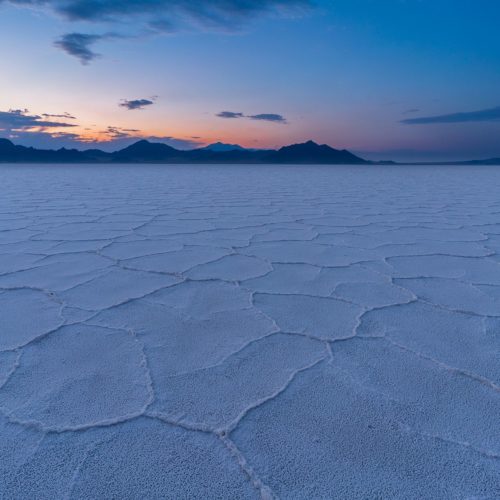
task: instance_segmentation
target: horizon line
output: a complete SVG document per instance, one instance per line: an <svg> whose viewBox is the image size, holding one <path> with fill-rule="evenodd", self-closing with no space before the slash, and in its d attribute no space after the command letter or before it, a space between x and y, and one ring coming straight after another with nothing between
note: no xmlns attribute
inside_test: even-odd
<svg viewBox="0 0 500 500"><path fill-rule="evenodd" d="M486 155L478 159L445 160L423 161L397 161L389 159L379 160L371 160L360 157L357 152L353 152L346 149L338 149L326 144L320 144L311 139L303 142L290 144L274 149L246 148L237 144L227 144L219 141L195 148L187 149L179 149L164 142L143 138L137 138L137 140L122 148L109 152L93 147L83 149L62 147L57 149L49 149L39 148L17 144L10 138L4 137L0 137L0 141L5 141L14 146L41 152L51 152L56 153L62 151L84 153L97 150L105 155L113 155L122 152L135 145L142 143L164 146L169 149L181 153L186 153L198 151L209 151L210 146L218 146L218 145L230 147L234 146L234 149L212 150L213 153L224 155L228 153L240 152L255 153L277 153L284 149L296 146L300 146L311 144L319 148L327 147L333 152L350 154L360 160L365 164L385 165L442 165L465 164L475 164L500 165L500 157ZM88 163L106 164L106 162L97 160ZM11 161L3 161L0 154L0 163L18 163ZM49 163L42 161L28 162L31 163ZM158 162L165 165L165 160ZM290 164L298 164L291 160ZM192 162L192 164L200 164L200 162ZM143 162L136 163L151 163L151 161ZM97 146L101 143L91 143ZM255 162L248 162L248 164L255 164ZM319 164L329 164L321 162ZM77 162L67 162L70 163L79 163Z"/></svg>

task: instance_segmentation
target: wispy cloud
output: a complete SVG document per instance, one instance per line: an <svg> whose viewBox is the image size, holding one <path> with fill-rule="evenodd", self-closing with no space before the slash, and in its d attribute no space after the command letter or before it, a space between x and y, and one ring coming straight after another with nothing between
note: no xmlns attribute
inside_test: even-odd
<svg viewBox="0 0 500 500"><path fill-rule="evenodd" d="M112 151L126 147L141 139L145 139L151 141L164 143L178 149L192 149L198 147L204 143L200 141L189 138L181 138L170 136L153 136L145 134L139 129L124 128L116 126L108 126L106 129L94 131L95 135L98 139L91 137L84 139L87 148L91 144L95 147L108 151Z"/></svg>
<svg viewBox="0 0 500 500"><path fill-rule="evenodd" d="M52 10L70 21L81 21L106 24L115 23L123 26L127 24L137 33L173 33L181 31L236 31L253 20L263 16L286 17L300 15L313 7L314 0L119 0L0 0L0 4L8 3L23 7L34 7ZM88 64L100 55L93 50L92 46L107 36L78 33L67 33L55 42L55 46L76 58L83 64Z"/></svg>
<svg viewBox="0 0 500 500"><path fill-rule="evenodd" d="M37 130L51 128L60 128L75 127L75 124L57 120L49 120L48 117L59 117L59 115L53 115L49 114L41 115L31 115L27 109L12 109L8 111L0 111L0 131L21 131L33 129Z"/></svg>
<svg viewBox="0 0 500 500"><path fill-rule="evenodd" d="M132 129L122 129L118 127L109 127L103 131L99 131L99 139L63 132L23 131L9 133L4 135L17 144L45 149L58 149L62 147L81 150L84 149L97 148L109 152L118 150L128 146L139 140L144 139L156 142L161 142L176 148L185 150L199 147L205 144L204 142L195 140L179 138L168 136L153 136L143 135L139 130L132 132Z"/></svg>
<svg viewBox="0 0 500 500"><path fill-rule="evenodd" d="M228 119L238 119L245 118L253 120L262 121L266 121L270 122L286 124L287 122L286 118L279 114L271 113L266 113L250 115L246 115L240 112L223 111L216 114L217 117Z"/></svg>
<svg viewBox="0 0 500 500"><path fill-rule="evenodd" d="M204 144L203 142L189 138L180 138L172 136L155 136L147 135L136 129L127 129L115 126L109 126L104 130L96 132L100 140L90 139L85 140L86 147L94 147L102 149L106 151L112 151L126 147L139 140L145 139L150 141L163 143L181 150L197 148Z"/></svg>
<svg viewBox="0 0 500 500"><path fill-rule="evenodd" d="M93 51L91 47L96 43L105 37L102 35L94 35L79 33L69 33L64 35L59 39L54 42L54 46L66 52L67 54L76 58L84 65L88 64L101 55Z"/></svg>
<svg viewBox="0 0 500 500"><path fill-rule="evenodd" d="M47 118L56 118L76 120L76 117L66 112L67 113L57 114L49 114L45 113L41 115L44 117Z"/></svg>
<svg viewBox="0 0 500 500"><path fill-rule="evenodd" d="M61 14L69 20L98 22L127 21L150 23L158 27L164 26L166 30L170 32L188 23L196 28L213 28L219 26L233 26L239 22L245 22L258 15L290 16L311 8L313 4L313 0L134 0L0 0L0 3L5 2L23 6L47 7Z"/></svg>
<svg viewBox="0 0 500 500"><path fill-rule="evenodd" d="M477 122L492 121L500 121L500 106L492 108L475 111L465 112L460 112L448 114L422 117L402 120L401 123L409 125L429 124L452 123Z"/></svg>
<svg viewBox="0 0 500 500"><path fill-rule="evenodd" d="M2 135L8 138L16 144L43 149L58 149L63 147L73 149L73 148L80 149L85 146L85 142L81 140L81 136L78 134L63 132L50 132L41 130L43 131L12 131Z"/></svg>
<svg viewBox="0 0 500 500"><path fill-rule="evenodd" d="M229 119L236 119L243 118L244 116L244 114L240 112L223 111L216 114L217 117Z"/></svg>
<svg viewBox="0 0 500 500"><path fill-rule="evenodd" d="M24 145L44 148L51 147L57 148L64 147L74 147L81 143L81 136L77 133L69 132L65 131L79 126L75 123L71 123L61 120L73 120L76 118L68 113L44 113L39 115L30 113L28 109L12 109L8 111L0 111L0 135L5 136L17 143Z"/></svg>
<svg viewBox="0 0 500 500"><path fill-rule="evenodd" d="M93 47L97 42L132 38L134 37L117 33L90 34L73 32L62 35L59 39L54 42L54 46L79 60L85 66L97 58L101 57L101 55L93 50Z"/></svg>
<svg viewBox="0 0 500 500"><path fill-rule="evenodd" d="M113 151L127 146L141 139L145 139L157 142L161 142L180 149L190 149L202 146L206 143L199 137L192 137L186 138L170 136L151 136L137 128L124 128L117 126L109 126L104 129L99 129L94 126L90 128L77 123L71 123L58 119L76 120L74 116L68 113L54 113L32 114L26 109L12 109L8 111L0 111L0 136L6 137L18 144L48 149L57 149L61 147L83 149L94 147L109 151Z"/></svg>
<svg viewBox="0 0 500 500"><path fill-rule="evenodd" d="M154 98L150 98L152 99L142 99L126 100L122 100L119 104L119 106L127 109L128 110L136 110L143 109L148 106L150 106L154 104Z"/></svg>
<svg viewBox="0 0 500 500"><path fill-rule="evenodd" d="M282 115L270 113L266 113L262 114L250 115L247 117L253 120L266 121L278 123L286 123L286 120Z"/></svg>

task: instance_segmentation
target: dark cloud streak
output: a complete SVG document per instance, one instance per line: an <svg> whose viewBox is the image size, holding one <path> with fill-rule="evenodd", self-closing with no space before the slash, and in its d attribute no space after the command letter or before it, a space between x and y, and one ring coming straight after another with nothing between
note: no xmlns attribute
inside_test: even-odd
<svg viewBox="0 0 500 500"><path fill-rule="evenodd" d="M49 10L61 15L69 21L100 23L115 23L122 26L129 24L138 37L146 34L171 33L182 31L238 31L245 25L262 16L284 17L304 12L312 8L314 0L0 0L0 4L8 3L21 7L35 7ZM63 35L54 42L55 46L86 65L101 56L92 49L95 44L104 39L123 38L119 36L114 36L71 32Z"/></svg>
<svg viewBox="0 0 500 500"><path fill-rule="evenodd" d="M56 114L49 114L45 113L41 115L46 118L63 118L67 119L76 120L76 117L68 113Z"/></svg>
<svg viewBox="0 0 500 500"><path fill-rule="evenodd" d="M243 118L244 116L244 114L239 112L223 111L215 115L220 118L231 119L236 119Z"/></svg>
<svg viewBox="0 0 500 500"><path fill-rule="evenodd" d="M59 121L46 120L45 118L56 115L30 115L28 110L23 110L15 109L17 110L0 111L0 130L9 131L16 130L20 131L21 130L52 128L62 128L75 127L76 124Z"/></svg>
<svg viewBox="0 0 500 500"><path fill-rule="evenodd" d="M495 121L500 121L500 106L492 108L468 112L460 112L442 115L431 116L408 119L402 120L401 123L408 125L431 124L456 123L476 122Z"/></svg>
<svg viewBox="0 0 500 500"><path fill-rule="evenodd" d="M266 113L251 115L246 115L240 112L223 111L215 115L218 117L228 119L238 119L245 118L258 121L267 121L269 122L286 124L287 120L283 116L279 114L270 113Z"/></svg>
<svg viewBox="0 0 500 500"><path fill-rule="evenodd" d="M94 44L105 37L102 35L94 35L79 33L69 33L64 35L59 39L54 42L54 46L66 52L67 54L76 58L84 65L88 64L101 55L95 52L91 48Z"/></svg>
<svg viewBox="0 0 500 500"><path fill-rule="evenodd" d="M0 0L6 2L20 6L48 7L72 21L89 21L94 22L125 21L130 20L135 22L141 18L161 30L171 32L186 24L201 28L211 28L223 26L231 28L236 24L249 20L253 16L267 14L271 15L284 16L307 10L312 7L313 0L123 0L119 1L115 0Z"/></svg>
<svg viewBox="0 0 500 500"><path fill-rule="evenodd" d="M264 121L266 121L278 123L287 123L285 118L282 115L269 113L265 113L263 114L249 115L247 117L253 120Z"/></svg>
<svg viewBox="0 0 500 500"><path fill-rule="evenodd" d="M124 108L128 110L136 110L143 109L148 106L150 106L154 104L154 100L150 99L136 99L134 100L124 100L119 103L119 106Z"/></svg>

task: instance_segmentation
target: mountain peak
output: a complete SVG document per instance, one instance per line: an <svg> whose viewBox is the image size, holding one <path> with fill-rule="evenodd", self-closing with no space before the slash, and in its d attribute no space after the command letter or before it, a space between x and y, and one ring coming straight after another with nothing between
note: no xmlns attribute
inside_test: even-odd
<svg viewBox="0 0 500 500"><path fill-rule="evenodd" d="M334 149L329 146L324 145L320 145L315 142L311 140L308 140L308 141L301 143L292 144L287 146L282 147L280 150L288 150L292 149L297 150L314 150L322 148L328 148L333 150Z"/></svg>
<svg viewBox="0 0 500 500"><path fill-rule="evenodd" d="M12 141L9 140L4 138L0 138L0 148L3 149L10 149L15 148L14 142L13 144Z"/></svg>
<svg viewBox="0 0 500 500"><path fill-rule="evenodd" d="M120 151L129 151L127 152L134 151L163 151L170 150L177 151L169 145L163 143L155 142L151 142L145 139L140 139L142 140L137 141Z"/></svg>
<svg viewBox="0 0 500 500"><path fill-rule="evenodd" d="M200 150L219 152L236 151L234 150L243 151L246 149L241 146L237 144L227 144L219 141L217 142L209 145L199 149L202 149Z"/></svg>
<svg viewBox="0 0 500 500"><path fill-rule="evenodd" d="M270 159L273 163L309 164L364 164L368 162L345 150L338 150L324 144L320 145L309 139L307 142L286 146L271 154Z"/></svg>
<svg viewBox="0 0 500 500"><path fill-rule="evenodd" d="M151 142L144 139L138 141L123 149L114 153L114 156L121 161L133 161L140 162L161 161L173 157L180 153L178 150L164 143Z"/></svg>

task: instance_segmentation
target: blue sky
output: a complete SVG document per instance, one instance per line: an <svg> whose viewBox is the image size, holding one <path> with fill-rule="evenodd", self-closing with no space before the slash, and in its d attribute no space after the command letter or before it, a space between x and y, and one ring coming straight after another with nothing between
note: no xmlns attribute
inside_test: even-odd
<svg viewBox="0 0 500 500"><path fill-rule="evenodd" d="M500 38L497 34L500 17L500 3L493 0L320 0L212 0L48 0L36 3L0 0L0 69L2 89L0 96L0 134L19 143L49 147L70 146L82 148L97 140L105 150L122 146L140 137L149 137L186 148L219 140L254 147L275 147L309 139L358 152L374 159L417 160L479 158L500 155ZM136 101L149 103L136 107L123 104ZM225 110L238 117L223 118ZM44 114L62 116L48 119Z"/></svg>

